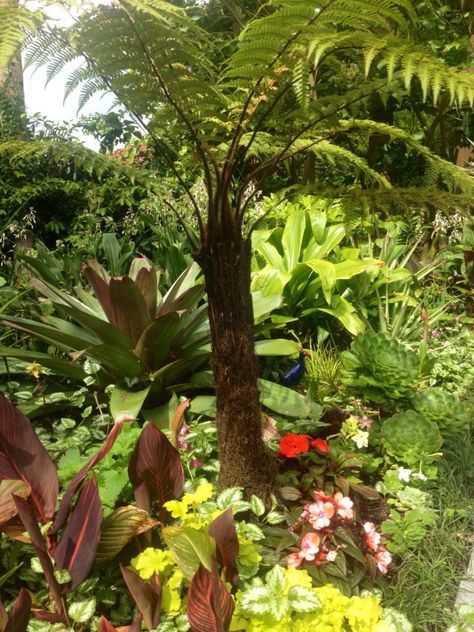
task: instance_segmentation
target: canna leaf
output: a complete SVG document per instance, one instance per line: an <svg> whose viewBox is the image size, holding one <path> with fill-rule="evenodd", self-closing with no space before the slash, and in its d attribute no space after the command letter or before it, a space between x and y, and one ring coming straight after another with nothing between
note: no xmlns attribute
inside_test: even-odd
<svg viewBox="0 0 474 632"><path fill-rule="evenodd" d="M160 578L154 573L149 583L145 581L135 572L121 564L119 565L123 576L131 595L134 600L146 626L152 631L158 625L160 617L160 611L162 592Z"/></svg>
<svg viewBox="0 0 474 632"><path fill-rule="evenodd" d="M225 569L225 580L233 585L237 583L239 577L236 562L239 550L239 542L234 521L232 508L230 507L214 520L209 527L208 534L214 538L216 545L217 560L221 567Z"/></svg>
<svg viewBox="0 0 474 632"><path fill-rule="evenodd" d="M54 551L54 557L58 568L68 570L71 577L70 589L75 589L87 576L93 564L99 540L102 515L102 508L99 496L97 482L93 476L81 491L68 523L65 528L61 538Z"/></svg>
<svg viewBox="0 0 474 632"><path fill-rule="evenodd" d="M145 532L159 524L159 521L151 517L146 511L137 508L131 505L128 505L117 509L104 520L101 527L101 532L96 557L96 562L102 562L114 558L131 539L140 534Z"/></svg>
<svg viewBox="0 0 474 632"><path fill-rule="evenodd" d="M18 513L16 507L12 494L25 499L31 494L31 488L28 484L21 480L13 480L5 479L0 482L0 524L5 523Z"/></svg>
<svg viewBox="0 0 474 632"><path fill-rule="evenodd" d="M189 622L192 632L228 632L235 606L232 598L221 580L201 564L190 583L187 600L187 611Z"/></svg>
<svg viewBox="0 0 474 632"><path fill-rule="evenodd" d="M22 587L18 596L8 614L8 621L4 630L4 632L26 632L30 616L32 601L29 592Z"/></svg>
<svg viewBox="0 0 474 632"><path fill-rule="evenodd" d="M19 479L32 490L28 501L34 509L35 514L42 523L47 522L53 515L55 510L59 486L56 467L38 438L30 421L15 408L4 396L0 393L0 480L9 479Z"/></svg>
<svg viewBox="0 0 474 632"><path fill-rule="evenodd" d="M136 492L138 488L141 493L140 508L147 509L145 499L147 498L158 505L161 521L166 523L167 513L163 506L165 502L178 498L182 493L184 481L184 472L178 451L173 447L165 435L149 421L142 432L130 460L128 470L130 480Z"/></svg>

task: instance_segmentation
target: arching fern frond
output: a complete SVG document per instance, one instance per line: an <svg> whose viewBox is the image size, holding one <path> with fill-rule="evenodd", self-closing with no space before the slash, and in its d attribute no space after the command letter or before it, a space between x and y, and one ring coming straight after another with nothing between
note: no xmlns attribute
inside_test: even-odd
<svg viewBox="0 0 474 632"><path fill-rule="evenodd" d="M44 15L39 11L33 11L22 6L18 6L15 2L7 2L0 5L0 67L5 67L14 56L22 47L25 41L44 21Z"/></svg>

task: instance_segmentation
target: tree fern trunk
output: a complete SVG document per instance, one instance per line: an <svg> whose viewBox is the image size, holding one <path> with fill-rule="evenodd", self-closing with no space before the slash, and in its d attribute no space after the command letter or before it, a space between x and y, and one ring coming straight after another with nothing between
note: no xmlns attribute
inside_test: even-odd
<svg viewBox="0 0 474 632"><path fill-rule="evenodd" d="M258 385L258 365L254 350L254 328L252 302L250 287L250 244L234 233L233 237L225 238L218 242L205 244L196 258L204 271L208 296L212 346L212 364L216 386L218 444L220 467L219 483L221 488L233 486L243 486L247 496L254 494L267 498L274 489L274 480L276 469L275 459L267 450L261 438L261 414Z"/></svg>

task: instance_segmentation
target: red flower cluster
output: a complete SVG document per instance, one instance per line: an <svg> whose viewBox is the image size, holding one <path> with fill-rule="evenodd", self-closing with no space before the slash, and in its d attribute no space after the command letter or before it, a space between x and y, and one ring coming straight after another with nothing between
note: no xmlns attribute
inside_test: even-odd
<svg viewBox="0 0 474 632"><path fill-rule="evenodd" d="M327 441L319 438L312 440L309 435L301 435L289 433L280 439L279 454L289 458L297 456L310 450L310 447L315 449L320 452L326 454L329 452L329 447Z"/></svg>

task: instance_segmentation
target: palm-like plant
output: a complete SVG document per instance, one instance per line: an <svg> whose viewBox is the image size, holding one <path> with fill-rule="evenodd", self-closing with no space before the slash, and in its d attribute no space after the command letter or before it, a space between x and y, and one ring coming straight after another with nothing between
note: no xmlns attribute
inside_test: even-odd
<svg viewBox="0 0 474 632"><path fill-rule="evenodd" d="M173 173L181 190L187 194L199 227L200 241L194 256L204 272L208 296L212 346L212 363L216 383L218 436L221 464L220 485L243 485L248 493L264 495L273 489L274 463L260 438L260 415L250 287L250 225L245 232L246 212L257 190L288 161L297 162L310 154L346 174L353 174L352 185L361 184L356 201L377 199L431 201L438 199L434 185L424 190L393 191L385 177L372 169L358 154L339 141L354 135L359 139L377 132L399 140L423 155L433 184L450 191L465 192L473 185L465 173L435 156L401 131L387 125L357 118L359 106L375 92L386 93L401 83L409 87L415 77L425 98L437 100L441 92L452 100L473 99L472 75L452 70L410 40L411 26L417 21L413 2L406 0L268 0L233 42L212 37L184 10L165 0L113 0L109 5L87 6L71 28L46 27L30 44L28 56L30 63L46 65L52 77L74 58L82 56L85 62L71 75L65 91L68 95L81 85L80 106L96 91L110 90L148 132L157 151ZM185 143L193 147L193 165L199 164L207 194L205 206L197 199L178 161L177 146ZM353 64L337 85L331 76L348 63L348 52Z"/></svg>

